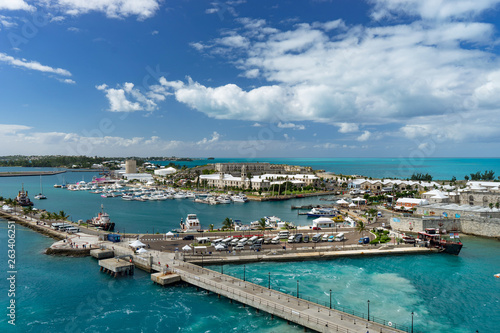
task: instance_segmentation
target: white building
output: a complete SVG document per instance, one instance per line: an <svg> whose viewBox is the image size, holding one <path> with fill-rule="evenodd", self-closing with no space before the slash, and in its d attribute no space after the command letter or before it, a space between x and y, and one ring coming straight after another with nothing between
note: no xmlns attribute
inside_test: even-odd
<svg viewBox="0 0 500 333"><path fill-rule="evenodd" d="M164 176L172 174L178 171L176 169L172 167L167 167L169 168L164 168L158 169L154 171L154 174L160 176Z"/></svg>

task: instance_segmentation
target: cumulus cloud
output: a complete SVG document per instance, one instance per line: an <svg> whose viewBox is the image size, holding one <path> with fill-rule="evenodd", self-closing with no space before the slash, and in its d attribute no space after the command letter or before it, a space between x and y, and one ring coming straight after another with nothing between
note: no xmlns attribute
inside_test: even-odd
<svg viewBox="0 0 500 333"><path fill-rule="evenodd" d="M95 11L105 13L108 18L122 18L132 16L137 16L139 20L143 20L152 17L160 7L159 0L102 0L98 1L66 0L57 0L55 5L67 14L70 15L80 15Z"/></svg>
<svg viewBox="0 0 500 333"><path fill-rule="evenodd" d="M359 129L357 124L351 123L340 123L335 125L339 126L339 132L342 133L346 133L357 132Z"/></svg>
<svg viewBox="0 0 500 333"><path fill-rule="evenodd" d="M369 131L365 131L356 139L361 142L366 141L371 137L371 132Z"/></svg>
<svg viewBox="0 0 500 333"><path fill-rule="evenodd" d="M107 98L109 102L110 106L108 110L112 112L123 112L146 111L153 111L157 109L157 104L156 102L164 100L165 97L162 91L158 91L153 88L147 92L147 96L142 93L139 89L135 88L133 83L126 82L122 86L118 86L118 88L110 88L105 84L97 85L96 89L105 92Z"/></svg>
<svg viewBox="0 0 500 333"><path fill-rule="evenodd" d="M471 16L476 16L488 9L493 8L500 3L500 0L369 0L374 5L374 9L372 13L372 17L377 20L402 14L417 16L426 19L435 19L442 20L452 18L467 18Z"/></svg>
<svg viewBox="0 0 500 333"><path fill-rule="evenodd" d="M1 1L0 2L0 10L18 10L31 11L35 10L35 7L27 4L24 0L3 0Z"/></svg>
<svg viewBox="0 0 500 333"><path fill-rule="evenodd" d="M27 69L32 70L64 76L71 76L72 74L67 70L59 68L55 68L45 65L43 65L36 61L29 61L25 59L19 59L0 52L0 62L3 62L15 67L18 67Z"/></svg>
<svg viewBox="0 0 500 333"><path fill-rule="evenodd" d="M199 145L203 145L210 144L214 143L218 141L220 137L220 134L215 131L214 131L212 135L212 138L208 139L206 138L204 138L196 143Z"/></svg>

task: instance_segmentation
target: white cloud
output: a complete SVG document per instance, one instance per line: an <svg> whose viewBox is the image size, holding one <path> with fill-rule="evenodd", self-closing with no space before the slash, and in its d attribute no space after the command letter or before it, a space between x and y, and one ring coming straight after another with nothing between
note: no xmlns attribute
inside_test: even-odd
<svg viewBox="0 0 500 333"><path fill-rule="evenodd" d="M71 32L78 33L81 31L79 28L73 27L68 27L67 30Z"/></svg>
<svg viewBox="0 0 500 333"><path fill-rule="evenodd" d="M32 127L27 126L23 125L14 125L4 124L0 124L0 135L14 134L20 131L28 130L32 128Z"/></svg>
<svg viewBox="0 0 500 333"><path fill-rule="evenodd" d="M335 149L339 147L339 145L338 144L330 143L325 143L321 144L317 144L313 146L314 148L329 149Z"/></svg>
<svg viewBox="0 0 500 333"><path fill-rule="evenodd" d="M305 130L305 126L303 125L297 125L293 123L286 123L278 122L277 127L280 128L287 128L297 130Z"/></svg>
<svg viewBox="0 0 500 333"><path fill-rule="evenodd" d="M493 8L500 3L500 0L370 0L375 6L371 16L375 19L378 20L395 15L402 14L417 16L427 19L438 19L440 20L452 18L468 18L471 16L476 16L488 9Z"/></svg>
<svg viewBox="0 0 500 333"><path fill-rule="evenodd" d="M259 123L255 123L251 126L254 127L263 127L263 125Z"/></svg>
<svg viewBox="0 0 500 333"><path fill-rule="evenodd" d="M55 74L65 76L71 76L70 72L64 69L58 68L54 68L49 66L43 65L38 62L34 61L28 61L25 59L17 59L4 53L0 53L0 62L4 62L12 66L24 68L37 71Z"/></svg>
<svg viewBox="0 0 500 333"><path fill-rule="evenodd" d="M36 9L35 7L28 4L23 0L1 0L0 3L0 10L19 10L32 11Z"/></svg>
<svg viewBox="0 0 500 333"><path fill-rule="evenodd" d="M147 97L136 88L134 88L134 84L126 82L122 87L114 88L110 88L105 84L99 85L95 88L105 92L110 105L109 111L114 112L123 112L146 111L153 111L157 109L157 105L154 101L160 101L164 99L163 95L151 93Z"/></svg>
<svg viewBox="0 0 500 333"><path fill-rule="evenodd" d="M17 23L13 21L13 18L1 15L0 16L0 25L6 28L9 28L17 26Z"/></svg>
<svg viewBox="0 0 500 333"><path fill-rule="evenodd" d="M151 35L155 36L153 35L158 35L159 33L159 31L157 30L155 30L151 32Z"/></svg>
<svg viewBox="0 0 500 333"><path fill-rule="evenodd" d="M359 129L357 124L351 123L338 123L337 126L339 126L339 132L342 133L346 133L357 132Z"/></svg>
<svg viewBox="0 0 500 333"><path fill-rule="evenodd" d="M365 131L356 139L361 142L366 141L371 137L371 132L369 131Z"/></svg>
<svg viewBox="0 0 500 333"><path fill-rule="evenodd" d="M56 0L56 6L68 15L80 15L95 11L105 13L108 18L123 18L131 16L137 16L139 20L143 20L152 17L160 7L159 0Z"/></svg>
<svg viewBox="0 0 500 333"><path fill-rule="evenodd" d="M211 139L204 138L196 143L199 145L201 145L212 144L218 141L220 137L220 134L214 131Z"/></svg>

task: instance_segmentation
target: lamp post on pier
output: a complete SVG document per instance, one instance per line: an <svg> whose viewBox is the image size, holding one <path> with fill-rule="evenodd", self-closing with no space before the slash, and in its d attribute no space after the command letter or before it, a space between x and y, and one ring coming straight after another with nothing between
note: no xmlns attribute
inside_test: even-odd
<svg viewBox="0 0 500 333"><path fill-rule="evenodd" d="M299 298L299 280L297 280L297 298Z"/></svg>
<svg viewBox="0 0 500 333"><path fill-rule="evenodd" d="M370 302L371 301L367 300L368 312L367 320L370 321Z"/></svg>
<svg viewBox="0 0 500 333"><path fill-rule="evenodd" d="M268 272L268 289L270 289L270 272Z"/></svg>
<svg viewBox="0 0 500 333"><path fill-rule="evenodd" d="M246 268L244 264L243 280L246 281Z"/></svg>
<svg viewBox="0 0 500 333"><path fill-rule="evenodd" d="M332 291L330 288L330 304L329 308L332 309Z"/></svg>
<svg viewBox="0 0 500 333"><path fill-rule="evenodd" d="M411 312L412 318L411 333L413 333L413 322L414 312L413 311Z"/></svg>

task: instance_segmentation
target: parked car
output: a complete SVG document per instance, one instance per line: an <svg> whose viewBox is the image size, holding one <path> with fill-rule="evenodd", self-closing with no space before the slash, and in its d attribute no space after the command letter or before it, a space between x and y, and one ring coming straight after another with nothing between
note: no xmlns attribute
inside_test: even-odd
<svg viewBox="0 0 500 333"><path fill-rule="evenodd" d="M187 235L183 237L183 240L194 240L194 235Z"/></svg>
<svg viewBox="0 0 500 333"><path fill-rule="evenodd" d="M239 243L232 249L237 251L244 250L244 245L241 243Z"/></svg>
<svg viewBox="0 0 500 333"><path fill-rule="evenodd" d="M263 246L259 243L254 243L256 244L252 244L250 247L250 250L260 250L262 247Z"/></svg>
<svg viewBox="0 0 500 333"><path fill-rule="evenodd" d="M311 228L313 229L311 230L321 230L321 228L317 226L315 226Z"/></svg>
<svg viewBox="0 0 500 333"><path fill-rule="evenodd" d="M270 244L272 240L272 238L265 238L264 240L264 244Z"/></svg>
<svg viewBox="0 0 500 333"><path fill-rule="evenodd" d="M334 240L334 236L332 235L331 234L328 238L328 242L333 242Z"/></svg>

